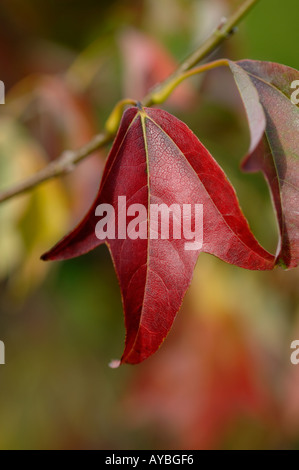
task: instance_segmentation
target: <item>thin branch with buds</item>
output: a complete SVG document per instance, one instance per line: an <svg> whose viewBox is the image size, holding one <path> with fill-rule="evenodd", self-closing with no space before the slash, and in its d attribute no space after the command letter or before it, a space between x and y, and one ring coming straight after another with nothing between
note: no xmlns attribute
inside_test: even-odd
<svg viewBox="0 0 299 470"><path fill-rule="evenodd" d="M117 131L121 116L126 105L131 104L136 105L136 101L129 99L124 99L117 104L106 122L105 129L101 133L97 135L87 144L75 151L65 151L60 156L45 167L24 181L15 185L8 189L0 192L0 203L26 192L46 181L66 174L72 171L78 163L94 152L112 141ZM142 101L142 106L150 106L164 102L176 86L184 79L193 74L192 69L220 45L224 40L230 36L239 22L251 9L259 0L245 0L240 6L228 19L223 18L217 28L207 40L193 53L182 63L172 75L155 87L146 95ZM194 73L200 73L220 65L224 65L224 60L210 63L203 66L194 71Z"/></svg>

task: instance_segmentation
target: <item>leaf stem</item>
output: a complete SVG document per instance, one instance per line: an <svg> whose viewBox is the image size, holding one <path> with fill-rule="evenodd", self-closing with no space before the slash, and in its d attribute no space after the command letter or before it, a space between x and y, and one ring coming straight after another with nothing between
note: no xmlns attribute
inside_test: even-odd
<svg viewBox="0 0 299 470"><path fill-rule="evenodd" d="M116 134L125 106L130 104L136 106L137 104L136 100L128 99L124 99L120 101L116 104L116 105L112 111L105 124L105 129L108 133L112 135Z"/></svg>
<svg viewBox="0 0 299 470"><path fill-rule="evenodd" d="M228 66L228 59L220 59L203 65L198 67L195 67L173 78L167 85L163 87L159 90L155 92L152 92L151 97L151 104L158 104L164 102L171 94L178 85L186 79L190 77L210 70L222 66Z"/></svg>
<svg viewBox="0 0 299 470"><path fill-rule="evenodd" d="M176 71L169 77L152 90L142 101L142 106L150 106L154 104L163 102L171 93L176 86L189 76L209 70L218 66L227 65L225 59L209 63L197 68L193 68L221 44L226 38L230 36L235 27L259 0L245 0L228 19L223 19L218 27L208 39L178 67ZM125 99L117 103L106 123L104 131L96 136L87 144L75 151L65 151L60 156L38 172L25 180L0 193L0 203L32 189L42 183L53 178L66 174L73 170L79 162L95 151L112 141L115 135L125 106L129 104L136 105L136 101L131 99Z"/></svg>

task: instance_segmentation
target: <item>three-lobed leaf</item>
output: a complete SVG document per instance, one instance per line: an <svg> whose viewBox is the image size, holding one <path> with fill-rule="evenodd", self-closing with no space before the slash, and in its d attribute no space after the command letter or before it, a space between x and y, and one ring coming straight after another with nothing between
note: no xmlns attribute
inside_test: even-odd
<svg viewBox="0 0 299 470"><path fill-rule="evenodd" d="M121 288L127 334L121 363L139 363L156 351L167 334L179 309L186 291L191 281L195 263L200 252L211 253L225 261L247 269L268 270L274 267L274 257L264 250L255 239L239 206L235 191L222 170L207 150L185 124L166 112L158 109L132 107L125 112L117 135L107 161L98 194L92 206L83 220L74 230L41 258L48 260L66 259L81 255L104 243L96 237L95 229L99 219L96 215L96 208L101 204L109 204L115 208L116 226L124 228L118 208L119 196L126 197L127 205L140 204L147 208L147 217L139 220L139 225L147 228L147 235L151 233L151 204L165 204L168 208L175 204L203 205L203 245L195 250L186 250L184 234L179 238L164 238L158 225L158 237L132 238L127 236L112 238L104 240L111 253ZM195 213L191 212L191 227L196 226ZM128 217L125 222L127 230L133 217Z"/></svg>

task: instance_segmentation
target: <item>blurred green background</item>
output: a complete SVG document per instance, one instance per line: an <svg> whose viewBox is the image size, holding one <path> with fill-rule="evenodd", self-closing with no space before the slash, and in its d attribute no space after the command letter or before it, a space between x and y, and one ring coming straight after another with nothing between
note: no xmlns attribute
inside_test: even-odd
<svg viewBox="0 0 299 470"><path fill-rule="evenodd" d="M158 352L142 364L111 370L107 364L122 355L125 335L119 287L107 249L102 247L83 257L70 261L50 264L42 263L38 258L81 219L96 193L108 148L86 159L71 175L43 185L31 193L0 205L0 338L6 345L6 366L0 366L0 449L299 449L299 368L290 363L290 343L299 337L299 271L250 272L226 264L211 256L203 255L199 257L192 284L170 334ZM37 0L2 0L0 7L0 78L6 84L6 104L0 107L0 188L5 188L39 169L66 149L80 147L100 130L115 102L122 97L141 98L149 88L169 74L218 24L221 19L241 2L220 0L84 0L53 0L43 3ZM238 166L246 151L249 138L244 112L229 74L223 69L182 84L163 107L185 121L209 149L225 170L236 188L243 209L256 236L268 250L276 251L277 231L268 191L261 175L243 175ZM280 62L298 69L298 0L262 0L239 27L238 33L214 53L214 57L247 58Z"/></svg>

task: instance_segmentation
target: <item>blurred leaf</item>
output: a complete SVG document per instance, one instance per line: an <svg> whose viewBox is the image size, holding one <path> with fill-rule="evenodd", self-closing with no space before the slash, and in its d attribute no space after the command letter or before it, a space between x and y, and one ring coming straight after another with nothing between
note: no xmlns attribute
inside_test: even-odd
<svg viewBox="0 0 299 470"><path fill-rule="evenodd" d="M25 292L30 287L34 286L42 281L43 275L47 270L39 260L39 254L47 244L47 240L53 240L64 231L67 225L68 213L65 194L60 181L53 181L47 186L42 186L29 195L22 196L18 199L2 204L0 208L1 225L0 240L0 249L6 256L1 260L0 271L1 277L9 276L12 289L19 288ZM2 187L6 186L8 181L16 181L30 175L43 166L44 162L44 155L42 150L18 123L8 118L2 118L0 125L0 159L1 163L0 182Z"/></svg>
<svg viewBox="0 0 299 470"><path fill-rule="evenodd" d="M172 73L176 68L177 64L168 51L158 42L154 39L139 31L131 29L123 32L119 39L122 55L124 68L123 77L123 83L124 95L133 99L140 100L146 95L153 86L162 81ZM176 89L169 99L169 104L178 108L183 109L189 108L196 98L196 94L192 87L191 82L186 82Z"/></svg>
<svg viewBox="0 0 299 470"><path fill-rule="evenodd" d="M261 367L260 345L250 343L246 330L236 315L232 316L224 311L214 312L202 316L188 315L184 310L184 318L180 317L180 322L176 330L176 335L159 354L146 364L129 389L125 399L129 419L133 428L138 429L146 426L155 430L156 442L161 448L184 449L221 449L227 435L234 430L242 416L244 423L238 434L245 433L249 422L261 426L268 437L275 422L275 404L271 396L271 387L265 381ZM246 446L254 448L258 445L253 434L252 442L246 441Z"/></svg>

